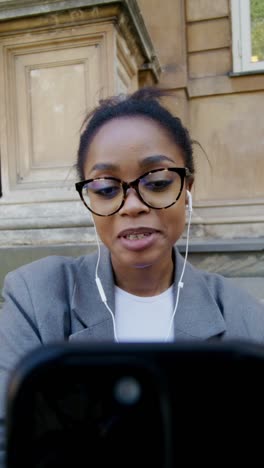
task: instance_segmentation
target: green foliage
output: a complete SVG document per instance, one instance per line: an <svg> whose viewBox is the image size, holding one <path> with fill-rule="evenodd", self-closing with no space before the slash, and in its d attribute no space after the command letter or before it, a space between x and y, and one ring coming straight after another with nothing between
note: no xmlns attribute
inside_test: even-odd
<svg viewBox="0 0 264 468"><path fill-rule="evenodd" d="M251 0L250 3L251 14L251 18L254 20L258 18L264 18L264 0Z"/></svg>
<svg viewBox="0 0 264 468"><path fill-rule="evenodd" d="M264 60L264 0L251 0L250 4L251 10L251 31L252 51L252 55L258 57L258 61Z"/></svg>

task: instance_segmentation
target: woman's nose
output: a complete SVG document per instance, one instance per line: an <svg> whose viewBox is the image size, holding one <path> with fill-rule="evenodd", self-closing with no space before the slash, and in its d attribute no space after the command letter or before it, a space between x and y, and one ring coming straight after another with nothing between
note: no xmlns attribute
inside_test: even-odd
<svg viewBox="0 0 264 468"><path fill-rule="evenodd" d="M120 215L123 215L136 216L141 213L148 213L151 209L143 203L139 197L135 189L133 188L129 188L126 193L126 196L123 207L119 210Z"/></svg>

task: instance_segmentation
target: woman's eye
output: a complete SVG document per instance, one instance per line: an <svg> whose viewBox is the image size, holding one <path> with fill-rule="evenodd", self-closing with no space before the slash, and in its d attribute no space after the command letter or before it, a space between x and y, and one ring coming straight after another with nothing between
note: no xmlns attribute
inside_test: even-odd
<svg viewBox="0 0 264 468"><path fill-rule="evenodd" d="M99 188L95 189L97 190L93 190L93 193L96 195L106 198L112 198L116 196L119 193L120 189L119 187L113 186L107 186L109 187Z"/></svg>
<svg viewBox="0 0 264 468"><path fill-rule="evenodd" d="M158 180L150 182L151 181L144 183L144 187L148 190L152 191L156 191L156 192L165 190L171 185L172 181L170 180L162 179L164 180Z"/></svg>

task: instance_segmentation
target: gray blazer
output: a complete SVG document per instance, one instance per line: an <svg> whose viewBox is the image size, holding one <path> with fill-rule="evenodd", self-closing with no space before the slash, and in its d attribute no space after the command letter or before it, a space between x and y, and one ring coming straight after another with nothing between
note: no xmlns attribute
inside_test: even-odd
<svg viewBox="0 0 264 468"><path fill-rule="evenodd" d="M3 290L4 306L0 314L0 467L3 467L4 445L5 389L10 371L23 355L36 346L58 341L114 341L112 318L101 300L95 282L95 270L97 253L77 258L52 256L26 265L7 275ZM181 292L179 304L174 323L175 340L244 339L264 343L264 307L245 292L239 289L230 281L216 274L210 274L199 270L187 263L184 278L184 287ZM103 246L99 269L99 273L111 310L115 310L114 297L114 281L109 252ZM174 294L176 298L177 284L183 267L183 258L175 248L176 261Z"/></svg>

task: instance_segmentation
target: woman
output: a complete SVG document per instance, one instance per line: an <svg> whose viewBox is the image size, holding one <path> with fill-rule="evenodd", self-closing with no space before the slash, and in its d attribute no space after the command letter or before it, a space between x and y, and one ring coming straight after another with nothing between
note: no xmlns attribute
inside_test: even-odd
<svg viewBox="0 0 264 468"><path fill-rule="evenodd" d="M186 206L191 211L191 192L194 176L194 167L191 137L178 118L174 117L158 103L159 91L144 89L129 96L103 101L87 120L80 141L77 165L81 182L75 185L83 201L92 214L96 230L104 245L98 253L79 258L49 257L23 267L7 275L3 291L5 303L0 319L0 361L1 417L3 417L3 398L7 375L19 358L35 346L61 340L106 341L172 341L196 339L203 340L213 339L224 340L237 338L264 342L264 307L243 291L236 289L232 283L220 276L200 271L185 263L175 246L185 227Z"/></svg>

